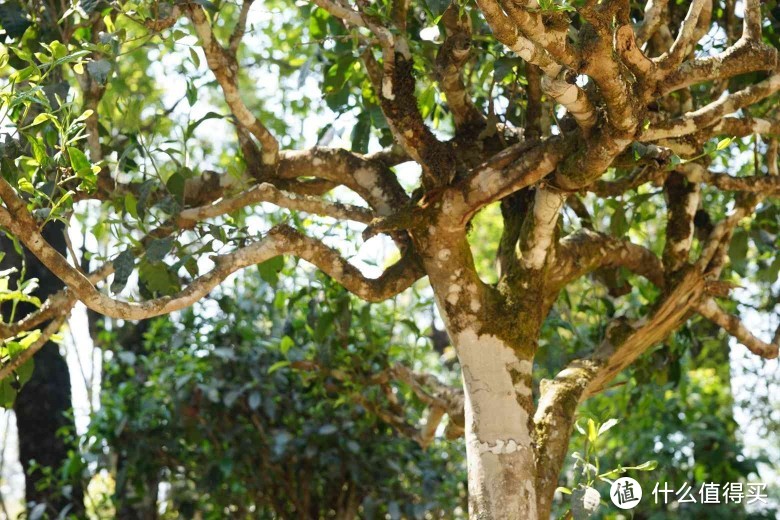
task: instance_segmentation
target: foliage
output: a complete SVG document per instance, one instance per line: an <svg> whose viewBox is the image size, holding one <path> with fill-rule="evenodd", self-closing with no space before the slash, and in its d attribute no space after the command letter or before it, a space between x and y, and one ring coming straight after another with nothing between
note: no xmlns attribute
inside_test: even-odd
<svg viewBox="0 0 780 520"><path fill-rule="evenodd" d="M425 347L400 348L422 340L399 322L401 310L383 305L363 305L324 277L311 278L296 289L280 286L275 290L256 275L247 275L233 286L234 294L225 293L199 310L187 312L174 321L164 317L150 322L140 345L108 343L115 360L108 365L101 408L87 435L97 455L109 448L118 460L118 467L105 466L117 474L115 507L126 506L155 492L148 485L163 480L171 484L164 503L167 517L191 517L196 510L206 518L288 518L302 514L323 519L335 513L339 519L362 506L362 517L451 518L454 510L463 510L464 479L462 457L457 446L439 440L425 452L414 441L404 438L360 403L366 400L381 407L394 407L370 381L372 376L399 359L428 364L432 358ZM420 421L422 410L404 387L397 387L396 399L411 423ZM294 367L317 367L314 372ZM101 456L101 467L109 462Z"/></svg>

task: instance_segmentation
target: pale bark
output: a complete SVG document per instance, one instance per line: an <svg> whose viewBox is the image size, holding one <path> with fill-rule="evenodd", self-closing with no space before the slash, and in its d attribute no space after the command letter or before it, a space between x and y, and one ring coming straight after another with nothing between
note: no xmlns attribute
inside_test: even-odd
<svg viewBox="0 0 780 520"><path fill-rule="evenodd" d="M469 481L468 485L470 517L478 519L536 519L535 469L534 454L529 425L529 411L518 401L518 396L529 398L532 393L529 384L532 365L529 360L520 360L513 349L496 337L487 334L481 335L471 328L456 334L454 341L461 365L465 397L465 431Z"/></svg>

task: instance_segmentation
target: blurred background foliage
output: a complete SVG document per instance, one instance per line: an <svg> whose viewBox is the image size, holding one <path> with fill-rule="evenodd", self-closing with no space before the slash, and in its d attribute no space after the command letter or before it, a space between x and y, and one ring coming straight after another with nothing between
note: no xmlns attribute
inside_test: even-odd
<svg viewBox="0 0 780 520"><path fill-rule="evenodd" d="M240 278L228 293L174 319L162 318L101 335L100 341L116 355L106 369L101 410L94 417L86 437L98 466L117 476L112 507L126 511L157 506L146 503L164 481L163 518L191 518L196 510L205 518L354 518L360 508L362 517L448 518L465 503L465 472L461 446L438 439L426 452L369 411L375 407L394 409L415 424L424 412L407 389L397 385L395 394L386 397L369 379L395 361L429 369L438 363L428 348L414 346L421 337L398 319L401 313L395 306L362 304L324 277L315 275L299 288L271 287L257 272Z"/></svg>

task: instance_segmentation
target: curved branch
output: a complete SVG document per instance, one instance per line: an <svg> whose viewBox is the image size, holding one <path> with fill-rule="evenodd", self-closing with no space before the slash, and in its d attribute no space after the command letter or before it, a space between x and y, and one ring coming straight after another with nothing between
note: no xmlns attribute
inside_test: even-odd
<svg viewBox="0 0 780 520"><path fill-rule="evenodd" d="M519 242L520 257L520 264L525 270L534 271L541 271L547 262L550 251L554 241L555 232L560 212L564 205L567 196L563 193L540 187L536 190L532 207L524 221Z"/></svg>
<svg viewBox="0 0 780 520"><path fill-rule="evenodd" d="M689 9L675 40L667 53L654 60L664 69L672 69L677 67L690 52L690 47L696 43L693 39L698 22L699 16L706 2L712 0L693 0L690 4Z"/></svg>
<svg viewBox="0 0 780 520"><path fill-rule="evenodd" d="M235 54L225 50L217 40L201 6L192 4L186 5L187 15L190 19L200 40L209 67L215 76L223 91L225 100L239 123L245 128L259 141L263 149L262 158L263 164L270 165L276 163L279 151L279 143L271 133L251 112L241 98L238 86L238 64Z"/></svg>
<svg viewBox="0 0 780 520"><path fill-rule="evenodd" d="M761 176L757 175L741 177L737 177L724 173L711 172L701 165L696 163L687 163L679 167L690 182L701 182L715 187L724 191L731 191L757 193L767 196L771 196L780 194L780 177L776 176Z"/></svg>
<svg viewBox="0 0 780 520"><path fill-rule="evenodd" d="M178 214L178 221L184 225L188 222L194 222L223 215L244 207L262 202L268 202L285 208L343 220L351 220L362 223L367 224L374 218L373 213L367 208L334 202L307 195L301 195L281 190L269 183L261 183L261 184L253 186L233 197L223 199L210 205L185 210Z"/></svg>
<svg viewBox="0 0 780 520"><path fill-rule="evenodd" d="M65 320L67 315L65 314L58 317L49 323L41 333L41 335L26 349L0 368L0 381L2 381L26 362L48 342L52 335L56 333L61 327Z"/></svg>
<svg viewBox="0 0 780 520"><path fill-rule="evenodd" d="M682 64L670 74L659 84L657 93L662 96L674 91L705 81L726 79L742 74L758 71L775 69L778 64L778 50L761 42L746 38L741 38L731 47L716 55L693 59Z"/></svg>
<svg viewBox="0 0 780 520"><path fill-rule="evenodd" d="M523 142L507 148L473 170L465 180L452 188L452 192L462 195L465 206L465 216L461 219L464 223L481 208L495 201L503 198L523 188L534 184L553 171L570 150L573 143L556 136L538 142Z"/></svg>
<svg viewBox="0 0 780 520"><path fill-rule="evenodd" d="M663 23L664 16L669 0L649 0L645 6L644 17L641 23L637 25L635 32L637 45L642 46L648 41Z"/></svg>
<svg viewBox="0 0 780 520"><path fill-rule="evenodd" d="M714 299L710 298L697 305L696 309L700 314L719 326L735 338L753 353L766 359L772 359L777 358L780 348L780 326L777 330L772 343L767 343L757 337L749 331L737 316L728 313L722 310L717 304Z"/></svg>
<svg viewBox="0 0 780 520"><path fill-rule="evenodd" d="M283 179L296 179L303 177L312 176L346 186L359 195L381 216L389 215L396 209L407 203L409 198L395 175L380 157L376 158L366 157L341 149L316 147L308 150L282 152L276 175Z"/></svg>
<svg viewBox="0 0 780 520"><path fill-rule="evenodd" d="M634 273L644 277L659 288L665 287L663 264L658 257L650 250L638 244L603 233L587 229L580 229L561 240L556 255L556 261L548 274L550 287L558 290L572 281L600 268L624 267Z"/></svg>
<svg viewBox="0 0 780 520"><path fill-rule="evenodd" d="M609 181L605 180L598 180L586 188L600 197L616 197L628 191L633 190L646 183L663 181L669 172L663 167L656 167L648 165L643 167L637 168L629 174L618 179Z"/></svg>
<svg viewBox="0 0 780 520"><path fill-rule="evenodd" d="M111 317L138 320L165 314L188 307L206 295L232 273L283 254L292 254L313 264L340 283L348 290L365 300L378 301L392 297L407 288L425 273L413 253L409 251L377 279L366 279L360 270L341 257L337 251L287 226L281 225L273 228L259 241L229 253L212 257L215 267L206 274L197 278L187 287L175 295L162 297L139 303L120 301L100 293L86 276L68 263L62 255L47 243L38 230L36 222L26 209L24 202L16 196L11 187L4 179L0 179L0 195L9 210L0 211L0 224L12 233L53 273L64 282L83 303L92 310Z"/></svg>
<svg viewBox="0 0 780 520"><path fill-rule="evenodd" d="M65 289L49 297L38 310L26 316L18 321L8 324L0 323L0 341L14 336L24 331L28 331L47 321L60 316L67 315L75 304L77 299L72 292Z"/></svg>
<svg viewBox="0 0 780 520"><path fill-rule="evenodd" d="M239 14L239 18L231 35L229 41L229 52L234 55L237 53L238 47L245 34L248 15L254 0L243 0Z"/></svg>
<svg viewBox="0 0 780 520"><path fill-rule="evenodd" d="M569 435L573 424L577 404L604 390L609 382L650 347L662 341L683 323L704 292L704 279L694 269L685 274L674 288L657 305L652 313L644 319L632 323L622 318L615 318L607 328L606 338L589 357L574 360L558 373L552 381L542 380L540 384L541 397L534 418L536 428L537 448L536 455L540 471L537 477L538 485L542 490L557 487L557 475L567 451Z"/></svg>
<svg viewBox="0 0 780 520"><path fill-rule="evenodd" d="M469 59L471 48L471 25L469 15L461 16L458 5L454 3L447 8L442 17L442 21L445 27L447 35L436 57L436 63L437 73L442 90L445 95L457 129L472 126L481 126L485 119L482 113L478 110L466 89L463 79L462 69Z"/></svg>
<svg viewBox="0 0 780 520"><path fill-rule="evenodd" d="M698 209L701 193L699 183L690 182L683 176L675 173L668 176L664 185L664 192L667 208L666 231L666 240L663 253L663 262L668 275L677 272L682 266L687 264L694 234L694 218Z"/></svg>
<svg viewBox="0 0 780 520"><path fill-rule="evenodd" d="M725 94L719 99L699 109L685 114L681 117L665 121L651 126L640 134L639 140L653 141L665 138L672 138L695 133L706 127L712 126L728 114L762 100L780 90L780 73L775 73L767 79L732 94Z"/></svg>
<svg viewBox="0 0 780 520"><path fill-rule="evenodd" d="M552 78L548 75L543 76L541 84L543 91L560 104L572 115L586 137L597 122L597 112L584 90L578 87L576 84L565 79L568 71L563 71L558 78Z"/></svg>

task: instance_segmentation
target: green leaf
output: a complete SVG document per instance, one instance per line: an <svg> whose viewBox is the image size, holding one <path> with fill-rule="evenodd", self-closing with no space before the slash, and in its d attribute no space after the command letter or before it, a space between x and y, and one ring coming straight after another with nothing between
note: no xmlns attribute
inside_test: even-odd
<svg viewBox="0 0 780 520"><path fill-rule="evenodd" d="M318 429L318 433L321 435L330 435L335 433L339 431L338 427L332 424L327 424L322 426Z"/></svg>
<svg viewBox="0 0 780 520"><path fill-rule="evenodd" d="M105 85L112 70L112 65L107 59L100 59L99 60L93 61L87 63L87 70L92 78L100 85Z"/></svg>
<svg viewBox="0 0 780 520"><path fill-rule="evenodd" d="M125 196L124 201L124 207L126 212L131 216L136 219L138 218L137 200L132 193L128 192Z"/></svg>
<svg viewBox="0 0 780 520"><path fill-rule="evenodd" d="M179 279L175 272L173 272L167 264L160 262L154 262L142 261L139 270L139 279L145 289L154 295L158 295L169 296L175 294L179 289Z"/></svg>
<svg viewBox="0 0 780 520"><path fill-rule="evenodd" d="M279 276L279 272L284 268L284 257L280 255L270 259L257 265L258 271L263 281L273 286L277 284Z"/></svg>
<svg viewBox="0 0 780 520"><path fill-rule="evenodd" d="M18 182L18 189L23 192L34 195L36 191L33 185L28 179L24 178L20 178Z"/></svg>
<svg viewBox="0 0 780 520"><path fill-rule="evenodd" d="M366 111L362 111L358 116L356 125L353 127L352 134L352 151L364 154L368 152L368 148L371 134L371 120L370 113Z"/></svg>
<svg viewBox="0 0 780 520"><path fill-rule="evenodd" d="M200 68L200 58L197 52L194 47L190 47L189 52L190 52L190 56L196 68Z"/></svg>
<svg viewBox="0 0 780 520"><path fill-rule="evenodd" d="M559 492L564 494L571 495L572 491L570 488L564 487L560 486L562 487L557 487L555 491L557 493Z"/></svg>
<svg viewBox="0 0 780 520"><path fill-rule="evenodd" d="M502 82L507 76L513 72L513 68L517 65L517 59L509 57L502 57L495 60L494 65L494 73L493 71L494 80L498 83Z"/></svg>
<svg viewBox="0 0 780 520"><path fill-rule="evenodd" d="M621 205L618 205L615 209L610 220L610 230L611 234L617 237L623 237L628 231L630 226L626 216L625 208Z"/></svg>
<svg viewBox="0 0 780 520"><path fill-rule="evenodd" d="M83 175L87 175L92 173L91 163L83 152L77 148L73 147L67 147L68 155L70 159L70 163L75 173L80 177Z"/></svg>
<svg viewBox="0 0 780 520"><path fill-rule="evenodd" d="M135 266L135 258L132 252L128 248L122 252L113 260L114 272L114 277L111 286L111 291L116 294L123 290Z"/></svg>
<svg viewBox="0 0 780 520"><path fill-rule="evenodd" d="M34 119L30 126L36 126L44 122L49 121L56 121L56 119L52 114L46 113L42 113L37 116Z"/></svg>
<svg viewBox="0 0 780 520"><path fill-rule="evenodd" d="M253 410L257 410L261 403L261 395L258 391L254 391L249 394L248 403L249 407Z"/></svg>
<svg viewBox="0 0 780 520"><path fill-rule="evenodd" d="M450 0L425 0L425 5L430 14L434 17L434 20L438 20L443 14L450 4Z"/></svg>
<svg viewBox="0 0 780 520"><path fill-rule="evenodd" d="M269 367L267 372L269 375L282 368L284 368L290 366L291 362L287 360L284 360L276 362Z"/></svg>
<svg viewBox="0 0 780 520"><path fill-rule="evenodd" d="M90 109L88 109L83 112L78 118L73 121L75 122L79 122L84 121L93 115L94 111Z"/></svg>
<svg viewBox="0 0 780 520"><path fill-rule="evenodd" d="M658 460L650 460L638 466L626 468L627 469L631 469L641 471L651 471L656 469L658 465Z"/></svg>
<svg viewBox="0 0 780 520"><path fill-rule="evenodd" d="M80 6L84 11L85 13L90 14L95 10L97 6L100 2L100 0L80 0Z"/></svg>
<svg viewBox="0 0 780 520"><path fill-rule="evenodd" d="M282 354L285 356L294 345L293 339L286 335L285 335L280 342L279 347Z"/></svg>
<svg viewBox="0 0 780 520"><path fill-rule="evenodd" d="M594 420L589 418L587 422L588 430L588 441L592 443L596 442L598 435L596 424Z"/></svg>
<svg viewBox="0 0 780 520"><path fill-rule="evenodd" d="M240 396L243 390L239 389L237 390L233 390L225 394L223 398L223 402L225 406L229 408L233 406Z"/></svg>
<svg viewBox="0 0 780 520"><path fill-rule="evenodd" d="M50 160L45 146L41 140L32 136L27 136L27 138L30 143L33 152L33 156L37 163L42 166L45 166L49 164Z"/></svg>
<svg viewBox="0 0 780 520"><path fill-rule="evenodd" d="M185 139L188 139L192 137L194 133L194 130L204 122L208 120L215 119L222 119L225 117L223 115L216 112L211 111L202 117L188 124L187 129L185 133ZM190 104L194 104L196 98L192 99ZM193 89L196 94L197 90Z"/></svg>
<svg viewBox="0 0 780 520"><path fill-rule="evenodd" d="M169 237L161 239L155 239L150 242L146 249L146 259L151 262L155 262L163 260L168 253L170 252L173 244L173 239Z"/></svg>
<svg viewBox="0 0 780 520"><path fill-rule="evenodd" d="M17 393L16 389L12 385L12 378L8 377L0 381L0 407L8 409L12 409Z"/></svg>
<svg viewBox="0 0 780 520"><path fill-rule="evenodd" d="M20 385L26 384L31 378L33 374L34 370L34 358L30 358L17 369L16 372Z"/></svg>
<svg viewBox="0 0 780 520"><path fill-rule="evenodd" d="M612 418L602 423L598 430L598 436L600 436L607 431L616 425L620 421L617 419Z"/></svg>
<svg viewBox="0 0 780 520"><path fill-rule="evenodd" d="M324 341L330 333L335 319L335 314L332 312L324 312L318 317L313 336L314 340L320 343Z"/></svg>
<svg viewBox="0 0 780 520"><path fill-rule="evenodd" d="M166 183L166 187L169 192L174 196L179 204L182 205L184 204L184 197L186 180L182 174L177 171L170 176Z"/></svg>
<svg viewBox="0 0 780 520"><path fill-rule="evenodd" d="M747 254L749 246L749 236L743 228L739 227L734 230L732 241L729 246L729 257L733 268L739 273L744 275L747 265Z"/></svg>
<svg viewBox="0 0 780 520"><path fill-rule="evenodd" d="M726 148L730 145L734 138L732 137L728 137L730 138L725 138L721 140L717 143L716 150L720 151Z"/></svg>

